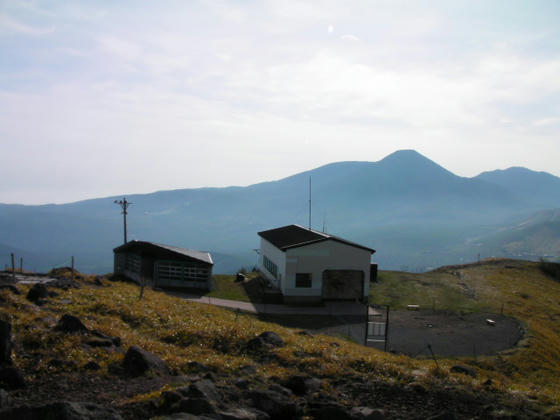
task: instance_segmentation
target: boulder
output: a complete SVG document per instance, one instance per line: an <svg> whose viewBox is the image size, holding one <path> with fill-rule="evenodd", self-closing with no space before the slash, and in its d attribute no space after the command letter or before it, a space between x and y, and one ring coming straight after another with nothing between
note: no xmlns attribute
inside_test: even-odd
<svg viewBox="0 0 560 420"><path fill-rule="evenodd" d="M253 409L252 410L240 408L236 408L226 411L221 411L218 413L221 417L222 420L266 420L271 419L269 415L259 410Z"/></svg>
<svg viewBox="0 0 560 420"><path fill-rule="evenodd" d="M47 298L48 294L48 291L46 285L41 283L35 283L30 289L26 297L26 299L36 304L41 304L43 300L43 299Z"/></svg>
<svg viewBox="0 0 560 420"><path fill-rule="evenodd" d="M476 379L477 375L476 371L472 368L465 366L459 365L455 365L450 368L450 372L458 373L470 376Z"/></svg>
<svg viewBox="0 0 560 420"><path fill-rule="evenodd" d="M96 337L89 337L88 339L84 340L84 344L85 344L91 347L112 347L114 343L113 344L113 340Z"/></svg>
<svg viewBox="0 0 560 420"><path fill-rule="evenodd" d="M444 411L440 413L433 416L428 417L427 420L456 420L456 416L450 411Z"/></svg>
<svg viewBox="0 0 560 420"><path fill-rule="evenodd" d="M277 333L270 331L266 331L259 335L259 337L263 339L266 343L273 347L281 347L285 345L285 344L283 340Z"/></svg>
<svg viewBox="0 0 560 420"><path fill-rule="evenodd" d="M189 371L200 372L209 372L213 370L212 368L199 362L193 361L194 362L190 362L187 364L187 368Z"/></svg>
<svg viewBox="0 0 560 420"><path fill-rule="evenodd" d="M278 347L283 347L285 344L283 340L277 333L270 331L266 331L258 336L253 338L247 342L247 350L254 352L263 350L267 350L271 348Z"/></svg>
<svg viewBox="0 0 560 420"><path fill-rule="evenodd" d="M80 319L72 315L66 314L62 316L62 317L54 328L55 330L67 333L84 333L89 331L87 327L82 323Z"/></svg>
<svg viewBox="0 0 560 420"><path fill-rule="evenodd" d="M374 409L367 407L353 407L350 412L352 419L359 420L385 420L386 417L384 411L380 409Z"/></svg>
<svg viewBox="0 0 560 420"><path fill-rule="evenodd" d="M55 402L44 405L30 406L23 406L0 410L0 417L4 420L19 420L23 419L28 420L62 419L65 420L122 420L122 418L114 409L91 403L63 402Z"/></svg>
<svg viewBox="0 0 560 420"><path fill-rule="evenodd" d="M187 413L174 413L174 414L162 416L158 416L156 420L215 420L215 417L201 416L191 414Z"/></svg>
<svg viewBox="0 0 560 420"><path fill-rule="evenodd" d="M115 347L120 347L122 341L120 337L113 337L106 334L98 330L92 330L91 333L96 337L112 341L112 345L117 346Z"/></svg>
<svg viewBox="0 0 560 420"><path fill-rule="evenodd" d="M206 414L211 415L216 414L217 410L211 402L206 399L202 398L182 398L177 404L173 406L178 408L175 411L198 415Z"/></svg>
<svg viewBox="0 0 560 420"><path fill-rule="evenodd" d="M208 380L204 379L196 382L192 384L185 388L181 388L177 391L181 393L184 392L187 396L195 398L201 398L206 399L212 401L220 401L221 399L220 395L215 386L214 383Z"/></svg>
<svg viewBox="0 0 560 420"><path fill-rule="evenodd" d="M351 415L346 408L339 404L334 402L332 403L319 403L314 404L312 408L308 412L314 419L319 420L353 420Z"/></svg>
<svg viewBox="0 0 560 420"><path fill-rule="evenodd" d="M24 388L26 384L24 378L22 374L18 369L14 367L9 366L7 367L0 368L0 385L7 389L15 389Z"/></svg>
<svg viewBox="0 0 560 420"><path fill-rule="evenodd" d="M298 413L297 406L292 399L279 393L268 390L257 390L248 392L246 395L252 402L253 406L269 415L272 420L294 419L298 418Z"/></svg>
<svg viewBox="0 0 560 420"><path fill-rule="evenodd" d="M90 361L84 365L83 368L84 370L88 370L95 371L99 370L101 367L99 364L93 361Z"/></svg>
<svg viewBox="0 0 560 420"><path fill-rule="evenodd" d="M12 345L11 328L12 330L11 323L0 319L0 365L11 364L12 360L11 359Z"/></svg>
<svg viewBox="0 0 560 420"><path fill-rule="evenodd" d="M12 399L8 393L4 389L0 389L0 409L2 409L8 407L12 404Z"/></svg>
<svg viewBox="0 0 560 420"><path fill-rule="evenodd" d="M139 376L144 374L149 371L156 374L169 374L169 368L165 362L155 355L136 346L131 346L126 353L123 363L123 367L127 373L133 376Z"/></svg>
<svg viewBox="0 0 560 420"><path fill-rule="evenodd" d="M307 377L302 375L295 375L288 378L284 382L284 386L292 391L295 395L302 396L310 392L315 392L319 390L321 386L322 381L316 378Z"/></svg>

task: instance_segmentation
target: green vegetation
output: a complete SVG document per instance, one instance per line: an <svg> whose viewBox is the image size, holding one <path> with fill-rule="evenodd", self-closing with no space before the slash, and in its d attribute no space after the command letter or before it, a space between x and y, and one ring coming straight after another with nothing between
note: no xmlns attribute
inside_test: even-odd
<svg viewBox="0 0 560 420"><path fill-rule="evenodd" d="M262 280L258 272L245 273L246 277L245 281L236 282L236 275L217 275L213 276L214 282L214 290L203 295L210 297L248 302L261 302L263 298L262 293L264 285Z"/></svg>
<svg viewBox="0 0 560 420"><path fill-rule="evenodd" d="M475 366L483 366L503 376L512 388L528 390L538 388L542 396L560 404L560 283L543 272L540 263L510 260L489 260L479 264L445 267L426 273L417 274L394 272L381 272L378 283L372 285L371 295L373 303L388 304L395 308L404 308L409 304L418 304L426 308L432 308L435 302L436 309L443 309L455 312L468 311L482 311L499 312L503 309L504 314L519 319L528 327L527 339L518 348L496 357L487 357L468 362Z"/></svg>

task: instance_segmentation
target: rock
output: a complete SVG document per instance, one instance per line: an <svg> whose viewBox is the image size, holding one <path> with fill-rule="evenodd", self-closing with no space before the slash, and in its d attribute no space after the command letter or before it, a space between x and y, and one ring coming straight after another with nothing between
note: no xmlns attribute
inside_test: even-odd
<svg viewBox="0 0 560 420"><path fill-rule="evenodd" d="M48 297L52 298L56 297L60 296L58 295L60 294L55 291L49 291L48 293Z"/></svg>
<svg viewBox="0 0 560 420"><path fill-rule="evenodd" d="M238 388L243 389L248 389L250 384L250 383L247 379L239 378L234 381L234 385Z"/></svg>
<svg viewBox="0 0 560 420"><path fill-rule="evenodd" d="M35 283L30 289L26 297L26 299L36 304L39 304L43 301L41 300L47 298L48 294L48 292L47 288L45 284L39 283Z"/></svg>
<svg viewBox="0 0 560 420"><path fill-rule="evenodd" d="M24 388L26 384L23 376L21 372L17 368L9 366L9 367L0 368L0 383L4 388L9 389L15 389Z"/></svg>
<svg viewBox="0 0 560 420"><path fill-rule="evenodd" d="M174 414L163 416L159 416L158 415L157 420L215 420L214 417L203 416L199 416L187 413L174 413Z"/></svg>
<svg viewBox="0 0 560 420"><path fill-rule="evenodd" d="M100 369L101 367L99 364L93 361L90 361L84 365L82 369L96 371Z"/></svg>
<svg viewBox="0 0 560 420"><path fill-rule="evenodd" d="M251 365L246 365L238 369L239 374L246 375L252 375L256 374L257 370L255 366Z"/></svg>
<svg viewBox="0 0 560 420"><path fill-rule="evenodd" d="M260 351L260 350L269 348L269 347L264 340L260 337L254 337L247 342L247 350L251 352L255 352Z"/></svg>
<svg viewBox="0 0 560 420"><path fill-rule="evenodd" d="M277 384L272 384L269 388L269 390L279 393L287 397L291 397L293 394L293 392L289 389Z"/></svg>
<svg viewBox="0 0 560 420"><path fill-rule="evenodd" d="M0 409L2 409L8 407L12 404L12 399L8 393L3 389L0 389Z"/></svg>
<svg viewBox="0 0 560 420"><path fill-rule="evenodd" d="M426 394L427 392L425 386L418 382L412 382L406 386L406 389L414 392L418 394Z"/></svg>
<svg viewBox="0 0 560 420"><path fill-rule="evenodd" d="M11 357L12 347L12 341L11 332L12 328L11 323L0 319L0 365L12 363Z"/></svg>
<svg viewBox="0 0 560 420"><path fill-rule="evenodd" d="M72 315L66 314L62 316L62 317L54 328L55 330L67 333L84 333L89 331L87 327L82 323L80 319Z"/></svg>
<svg viewBox="0 0 560 420"><path fill-rule="evenodd" d="M319 390L323 381L315 378L306 377L301 375L295 375L290 377L284 382L284 386L292 391L295 395L302 396L309 392L315 392Z"/></svg>
<svg viewBox="0 0 560 420"><path fill-rule="evenodd" d="M161 394L162 398L161 408L166 409L179 402L183 397L179 392L173 391L165 391Z"/></svg>
<svg viewBox="0 0 560 420"><path fill-rule="evenodd" d="M217 413L216 409L211 402L203 398L184 398L179 401L178 404L172 407L178 407L173 411L183 412L196 415L207 414L212 415Z"/></svg>
<svg viewBox="0 0 560 420"><path fill-rule="evenodd" d="M450 371L456 373L464 374L472 377L476 379L477 375L476 371L472 368L460 365L455 365L450 368Z"/></svg>
<svg viewBox="0 0 560 420"><path fill-rule="evenodd" d="M236 277L235 282L242 282L246 280L246 276L242 273L237 273Z"/></svg>
<svg viewBox="0 0 560 420"><path fill-rule="evenodd" d="M314 404L312 408L308 411L315 420L352 420L352 417L348 411L341 405L337 403L320 403L318 404Z"/></svg>
<svg viewBox="0 0 560 420"><path fill-rule="evenodd" d="M445 411L443 412L427 418L427 420L456 420L456 418L452 411Z"/></svg>
<svg viewBox="0 0 560 420"><path fill-rule="evenodd" d="M212 368L199 362L193 361L194 362L190 362L186 365L189 371L202 372L208 372L213 370Z"/></svg>
<svg viewBox="0 0 560 420"><path fill-rule="evenodd" d="M254 407L268 414L272 420L294 419L298 418L297 407L295 403L292 399L274 391L256 390L258 391L251 391L247 393L247 397L252 401Z"/></svg>
<svg viewBox="0 0 560 420"><path fill-rule="evenodd" d="M41 420L50 419L73 420L122 420L122 418L114 409L101 406L97 404L90 403L64 402L55 402L49 404L38 406L22 406L8 409L0 410L0 417L4 420Z"/></svg>
<svg viewBox="0 0 560 420"><path fill-rule="evenodd" d="M222 420L266 420L271 419L269 415L259 410L253 409L252 410L246 409L235 408L228 411L220 411L218 414L221 416Z"/></svg>
<svg viewBox="0 0 560 420"><path fill-rule="evenodd" d="M113 337L106 334L98 330L92 330L91 333L95 336L99 338L108 340L112 341L112 344L117 347L120 347L122 341L120 337Z"/></svg>
<svg viewBox="0 0 560 420"><path fill-rule="evenodd" d="M207 380L200 380L188 386L186 390L186 395L190 397L197 398L203 398L212 401L220 401L221 399L220 395L217 390L215 386L211 381ZM180 389L185 389L184 387Z"/></svg>
<svg viewBox="0 0 560 420"><path fill-rule="evenodd" d="M15 285L11 284L0 284L0 290L6 289L17 295L21 295L21 291Z"/></svg>
<svg viewBox="0 0 560 420"><path fill-rule="evenodd" d="M359 420L385 420L385 414L383 410L379 409L374 409L367 407L353 407L350 412L352 419Z"/></svg>
<svg viewBox="0 0 560 420"><path fill-rule="evenodd" d="M103 286L103 284L102 277L98 276L96 276L94 280L95 285L99 286Z"/></svg>
<svg viewBox="0 0 560 420"><path fill-rule="evenodd" d="M113 340L96 337L91 337L85 340L84 339L84 344L86 344L91 347L112 347L114 343L113 344Z"/></svg>
<svg viewBox="0 0 560 420"><path fill-rule="evenodd" d="M266 331L258 336L253 338L247 342L247 349L252 352L269 349L275 347L281 347L285 345L283 340L277 333L270 331Z"/></svg>
<svg viewBox="0 0 560 420"><path fill-rule="evenodd" d="M70 280L72 278L60 277L55 280L51 282L49 282L49 286L52 287L60 288L64 290L67 290L71 288L80 288L80 285L74 281Z"/></svg>
<svg viewBox="0 0 560 420"><path fill-rule="evenodd" d="M285 344L283 340L277 333L270 331L266 331L259 335L265 342L273 347L283 347Z"/></svg>
<svg viewBox="0 0 560 420"><path fill-rule="evenodd" d="M161 359L155 355L136 346L131 346L126 353L123 363L123 367L127 373L133 376L139 376L144 374L148 371L158 374L169 374L169 369L166 363Z"/></svg>

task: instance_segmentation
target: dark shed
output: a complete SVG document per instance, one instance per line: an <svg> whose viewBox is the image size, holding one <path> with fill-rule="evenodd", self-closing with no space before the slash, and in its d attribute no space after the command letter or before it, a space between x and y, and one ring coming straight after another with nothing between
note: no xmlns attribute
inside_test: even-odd
<svg viewBox="0 0 560 420"><path fill-rule="evenodd" d="M143 280L157 287L211 289L211 285L213 261L210 253L147 242L134 240L114 249L114 273L123 275L139 283Z"/></svg>

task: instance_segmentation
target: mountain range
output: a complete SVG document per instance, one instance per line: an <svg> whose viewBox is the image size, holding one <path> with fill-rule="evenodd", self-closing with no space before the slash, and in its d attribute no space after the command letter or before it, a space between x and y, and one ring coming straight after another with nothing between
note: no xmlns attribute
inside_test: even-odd
<svg viewBox="0 0 560 420"><path fill-rule="evenodd" d="M276 181L260 183L244 187L183 189L125 196L132 203L128 216L128 239L136 239L213 252L216 272L232 272L243 266L249 268L255 265L259 231L294 223L307 226L309 214L309 179L312 193L312 227L352 240L378 250L373 259L383 268L422 271L440 265L471 261L492 256L532 259L543 257L559 259L560 245L560 177L519 167L486 172L471 178L459 177L414 150L401 150L377 162L340 162L330 164ZM112 249L122 243L122 215L114 200L123 197L106 197L59 205L26 205L0 204L0 264L10 264L10 252L24 258L24 268L42 270L66 264L73 255L81 272L100 273L112 271Z"/></svg>

